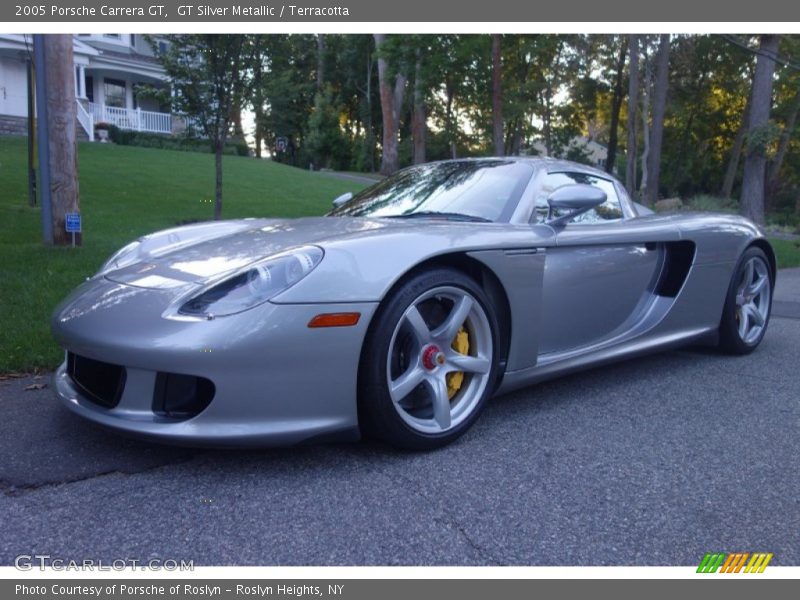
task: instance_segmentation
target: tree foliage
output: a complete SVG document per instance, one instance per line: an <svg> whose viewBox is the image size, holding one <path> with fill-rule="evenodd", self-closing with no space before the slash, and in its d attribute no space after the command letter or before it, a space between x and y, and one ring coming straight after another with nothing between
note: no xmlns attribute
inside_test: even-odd
<svg viewBox="0 0 800 600"><path fill-rule="evenodd" d="M178 36L186 39L243 37L241 56L216 52L212 64L240 65L238 83L226 79L228 88L241 90L231 96L233 108L240 99L255 117L255 131L247 131L273 159L302 167L390 172L415 162L467 156L543 154L590 162L622 178L633 195L647 192L649 199L721 194L739 199L747 156L763 156L765 204L768 211L788 223L800 221L800 98L800 42L796 36L781 36L767 121L750 128L749 100L759 52L758 37L709 35L556 35L488 34L386 35L302 34L250 36ZM194 75L193 85L214 87L213 70L190 73L202 60L194 58L185 63L184 79ZM606 146L609 161L600 163L589 147ZM278 138L288 141L281 151L276 146ZM215 104L194 105L202 118L204 107Z"/></svg>

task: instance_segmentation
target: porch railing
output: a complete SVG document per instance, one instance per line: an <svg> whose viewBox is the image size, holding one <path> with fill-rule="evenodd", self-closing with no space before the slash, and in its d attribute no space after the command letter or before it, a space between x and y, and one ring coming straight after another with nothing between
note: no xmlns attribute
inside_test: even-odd
<svg viewBox="0 0 800 600"><path fill-rule="evenodd" d="M134 109L115 107L90 102L89 106L95 123L100 122L106 122L123 129L168 134L172 134L172 114Z"/></svg>
<svg viewBox="0 0 800 600"><path fill-rule="evenodd" d="M77 100L77 117L78 121L86 133L90 141L94 141L94 119L92 114L88 112L81 102Z"/></svg>

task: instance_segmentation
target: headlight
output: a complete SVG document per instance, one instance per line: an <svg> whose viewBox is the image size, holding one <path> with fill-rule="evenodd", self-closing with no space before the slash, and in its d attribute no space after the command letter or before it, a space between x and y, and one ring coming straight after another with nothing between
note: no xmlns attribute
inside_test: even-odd
<svg viewBox="0 0 800 600"><path fill-rule="evenodd" d="M203 291L183 304L178 312L185 315L210 317L229 315L243 311L263 303L297 283L315 268L323 258L323 250L315 246L305 246L282 255L272 257L249 266L241 272Z"/></svg>
<svg viewBox="0 0 800 600"><path fill-rule="evenodd" d="M103 275L111 271L120 269L134 263L138 260L138 250L141 243L139 239L128 244L113 254L100 268L97 275Z"/></svg>

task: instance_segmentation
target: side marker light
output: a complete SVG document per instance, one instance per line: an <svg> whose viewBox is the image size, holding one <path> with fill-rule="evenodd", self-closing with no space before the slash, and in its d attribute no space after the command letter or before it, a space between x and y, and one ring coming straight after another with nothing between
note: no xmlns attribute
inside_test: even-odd
<svg viewBox="0 0 800 600"><path fill-rule="evenodd" d="M308 326L310 328L345 327L355 326L358 322L360 318L360 313L354 312L346 313L325 313L317 315L309 321Z"/></svg>

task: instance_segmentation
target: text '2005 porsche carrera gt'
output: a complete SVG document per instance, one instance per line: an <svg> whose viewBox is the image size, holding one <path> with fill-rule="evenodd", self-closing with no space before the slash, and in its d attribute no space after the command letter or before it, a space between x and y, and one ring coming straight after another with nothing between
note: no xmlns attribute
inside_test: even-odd
<svg viewBox="0 0 800 600"><path fill-rule="evenodd" d="M150 234L122 248L57 308L52 320L53 335L66 351L66 359L54 376L57 395L74 412L97 423L142 437L195 445L281 445L373 435L401 448L432 449L453 441L474 423L490 396L590 366L691 343L715 344L728 353L746 354L759 346L769 322L776 258L759 228L740 216L709 214L658 215L631 201L620 183L602 171L564 161L518 157L446 161L408 168L353 196L339 197L329 216L290 220L256 219L201 223Z"/></svg>

